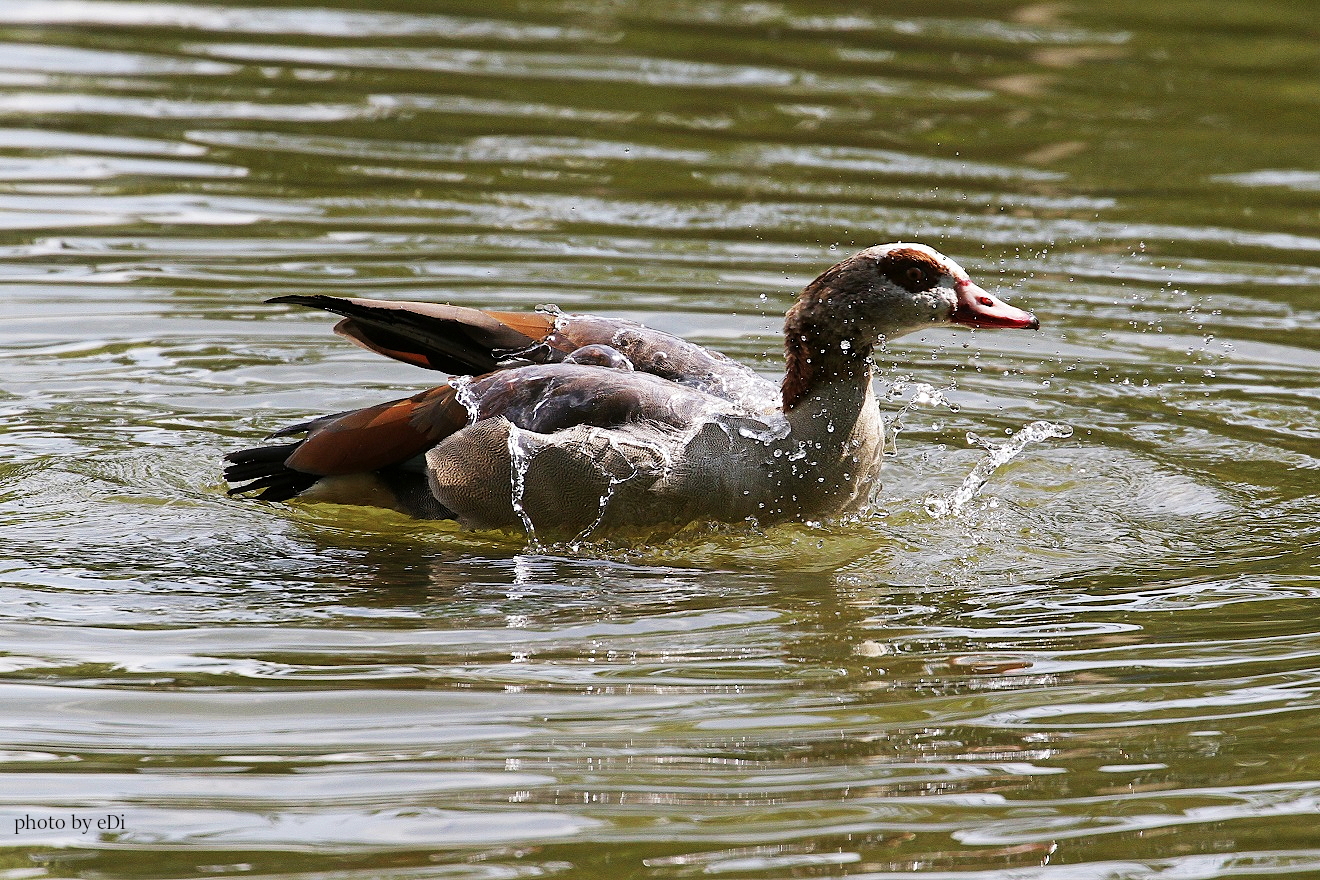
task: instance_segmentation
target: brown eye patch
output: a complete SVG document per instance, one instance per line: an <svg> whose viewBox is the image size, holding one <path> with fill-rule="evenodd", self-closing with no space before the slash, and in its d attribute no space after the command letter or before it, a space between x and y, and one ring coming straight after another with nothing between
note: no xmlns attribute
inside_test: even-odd
<svg viewBox="0 0 1320 880"><path fill-rule="evenodd" d="M936 259L925 253L914 249L900 248L889 252L880 259L878 268L890 281L911 292L928 290L936 286L945 269Z"/></svg>

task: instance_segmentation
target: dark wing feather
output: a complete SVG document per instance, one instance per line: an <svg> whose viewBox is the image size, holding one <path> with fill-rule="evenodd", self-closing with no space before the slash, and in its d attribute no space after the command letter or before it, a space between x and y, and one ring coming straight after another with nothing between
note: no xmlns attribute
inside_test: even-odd
<svg viewBox="0 0 1320 880"><path fill-rule="evenodd" d="M344 316L335 331L370 350L413 365L457 375L477 375L495 370L507 359L536 346L554 330L554 316L547 314L490 314L476 309L435 303L382 301L315 295L288 295L269 299L269 303L285 303L320 309Z"/></svg>
<svg viewBox="0 0 1320 880"><path fill-rule="evenodd" d="M225 480L236 485L228 491L231 496L260 490L259 499L272 501L283 501L294 497L311 486L319 479L318 475L299 472L286 467L284 462L299 444L293 443L252 448L229 453L224 457L228 463L224 471Z"/></svg>

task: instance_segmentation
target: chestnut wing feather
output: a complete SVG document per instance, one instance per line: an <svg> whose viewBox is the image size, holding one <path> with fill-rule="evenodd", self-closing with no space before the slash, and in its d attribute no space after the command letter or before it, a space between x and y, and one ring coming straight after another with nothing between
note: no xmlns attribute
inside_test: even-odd
<svg viewBox="0 0 1320 880"><path fill-rule="evenodd" d="M467 410L457 400L454 388L445 384L404 399L328 416L282 429L272 437L307 434L301 441L257 447L226 454L225 480L238 484L228 491L231 495L261 490L261 499L283 501L307 489L321 477L370 472L403 464L467 424Z"/></svg>

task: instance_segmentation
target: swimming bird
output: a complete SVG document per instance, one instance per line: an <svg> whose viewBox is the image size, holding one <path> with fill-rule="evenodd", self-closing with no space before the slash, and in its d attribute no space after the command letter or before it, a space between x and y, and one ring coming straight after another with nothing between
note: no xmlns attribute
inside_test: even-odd
<svg viewBox="0 0 1320 880"><path fill-rule="evenodd" d="M872 353L877 343L942 323L977 328L1038 328L1037 317L986 292L954 261L926 245L900 242L867 248L826 270L805 288L784 319L785 374L778 384L720 353L628 320L562 313L550 306L525 314L448 305L292 294L268 300L325 310L342 316L335 332L368 349L415 366L451 374L448 382L402 399L304 421L270 435L282 442L229 453L225 473L232 494L252 493L271 502L293 498L390 507L417 517L452 519L470 528L520 530L530 534L585 536L599 529L753 519L763 524L853 514L866 507L882 465L884 424L872 387Z"/></svg>

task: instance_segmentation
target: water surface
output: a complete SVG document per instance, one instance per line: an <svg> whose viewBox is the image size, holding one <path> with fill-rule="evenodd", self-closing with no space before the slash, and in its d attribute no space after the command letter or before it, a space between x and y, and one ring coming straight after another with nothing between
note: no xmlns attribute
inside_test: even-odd
<svg viewBox="0 0 1320 880"><path fill-rule="evenodd" d="M12 0L0 5L0 830L6 877L899 877L1320 876L1320 631L1316 624L1320 535L1320 184L1316 31L1312 3L655 3L162 3L107 0ZM223 495L218 458L293 420L410 394L433 379L338 341L325 316L261 304L270 295L318 292L527 309L541 303L638 319L716 347L772 375L780 366L779 320L804 282L854 249L900 238L930 242L1044 322L1038 334L934 331L881 352L879 390L902 423L874 513L855 522L692 528L666 542L546 546L353 508L260 504ZM1027 444L953 511L954 490L1034 421L1071 426L1072 434Z"/></svg>

